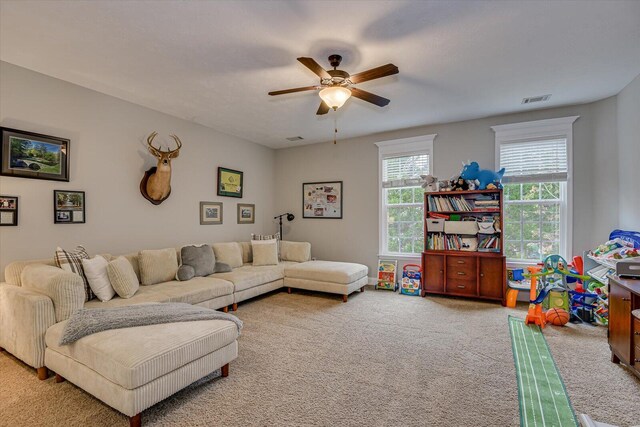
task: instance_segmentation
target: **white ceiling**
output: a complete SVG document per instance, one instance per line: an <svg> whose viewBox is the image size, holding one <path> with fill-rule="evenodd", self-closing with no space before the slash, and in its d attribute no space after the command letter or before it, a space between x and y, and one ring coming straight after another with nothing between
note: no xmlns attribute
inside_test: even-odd
<svg viewBox="0 0 640 427"><path fill-rule="evenodd" d="M0 59L8 62L211 127L274 148L332 140L334 116L338 118L340 139L428 124L455 121L512 112L592 101L616 94L640 72L640 1L195 1L28 1L0 0ZM296 61L298 56L311 56L328 69L327 56L335 52L345 57L341 67L352 74L391 62L398 66L401 74L361 84L361 88L391 99L391 104L383 109L353 98L336 113L315 117L320 98L312 91L269 98L267 91L317 84L317 76ZM521 106L522 97L553 94L548 103ZM305 141L289 142L284 138L300 135Z"/></svg>

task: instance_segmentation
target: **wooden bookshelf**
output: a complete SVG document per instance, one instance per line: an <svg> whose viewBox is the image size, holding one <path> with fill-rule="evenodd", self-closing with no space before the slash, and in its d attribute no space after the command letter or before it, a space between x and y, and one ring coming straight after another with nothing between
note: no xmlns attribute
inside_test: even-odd
<svg viewBox="0 0 640 427"><path fill-rule="evenodd" d="M495 300L506 303L506 260L504 254L504 242L503 229L504 214L502 189L488 190L455 191L424 193L424 250L422 254L423 281L422 286L422 296L429 294L437 294ZM459 215L461 221L467 218L480 219L484 226L490 223L494 224L494 232L485 234L479 233L471 234L449 233L439 228L441 221L435 224L436 229L428 227L428 220L434 216L441 216ZM489 248L478 248L474 251L462 249L472 247L474 238L478 243L489 244ZM456 224L441 222L448 229L453 229ZM449 221L445 217L438 220Z"/></svg>

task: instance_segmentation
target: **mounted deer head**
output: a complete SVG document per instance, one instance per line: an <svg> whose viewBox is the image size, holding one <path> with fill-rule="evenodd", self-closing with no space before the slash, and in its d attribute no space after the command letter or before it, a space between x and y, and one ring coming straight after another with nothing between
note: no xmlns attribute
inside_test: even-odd
<svg viewBox="0 0 640 427"><path fill-rule="evenodd" d="M148 170L142 180L140 188L143 195L150 201L155 204L159 204L170 196L171 188L170 183L171 177L171 160L179 156L179 151L182 145L180 140L176 135L170 134L171 138L173 138L177 145L177 149L164 151L154 146L152 142L157 135L155 131L147 137L148 151L158 158L157 166Z"/></svg>

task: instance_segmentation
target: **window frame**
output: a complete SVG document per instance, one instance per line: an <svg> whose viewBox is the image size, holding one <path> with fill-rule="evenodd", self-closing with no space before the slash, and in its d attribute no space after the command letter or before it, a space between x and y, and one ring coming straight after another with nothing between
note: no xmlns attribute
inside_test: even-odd
<svg viewBox="0 0 640 427"><path fill-rule="evenodd" d="M500 168L500 146L507 143L528 142L536 140L546 140L556 138L562 138L566 139L567 157L567 177L566 184L561 186L561 196L560 211L560 255L566 259L572 255L573 229L573 124L580 116L565 117L492 126L491 128L495 133L495 161L496 169ZM531 265L531 261L520 259L511 259L507 258L507 262L512 265ZM542 177L540 182L550 182ZM517 177L511 183L519 183ZM565 194L563 198L563 186Z"/></svg>
<svg viewBox="0 0 640 427"><path fill-rule="evenodd" d="M396 253L391 253L387 251L387 230L388 228L386 210L387 206L384 196L383 179L383 160L388 158L399 157L414 155L429 155L429 170L430 174L434 174L433 168L434 160L433 145L436 134L430 134L421 136L390 140L379 142L375 144L378 148L378 184L379 236L379 241L378 256L387 258L415 260L420 258L420 254ZM424 218L422 218L422 223L424 228Z"/></svg>

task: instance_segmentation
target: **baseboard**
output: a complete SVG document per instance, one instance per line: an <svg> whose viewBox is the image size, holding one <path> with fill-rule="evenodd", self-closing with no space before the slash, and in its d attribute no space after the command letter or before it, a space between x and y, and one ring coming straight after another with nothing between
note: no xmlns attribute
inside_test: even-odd
<svg viewBox="0 0 640 427"><path fill-rule="evenodd" d="M377 283L377 278L373 277L368 277L368 283L366 283L370 286L375 286Z"/></svg>

